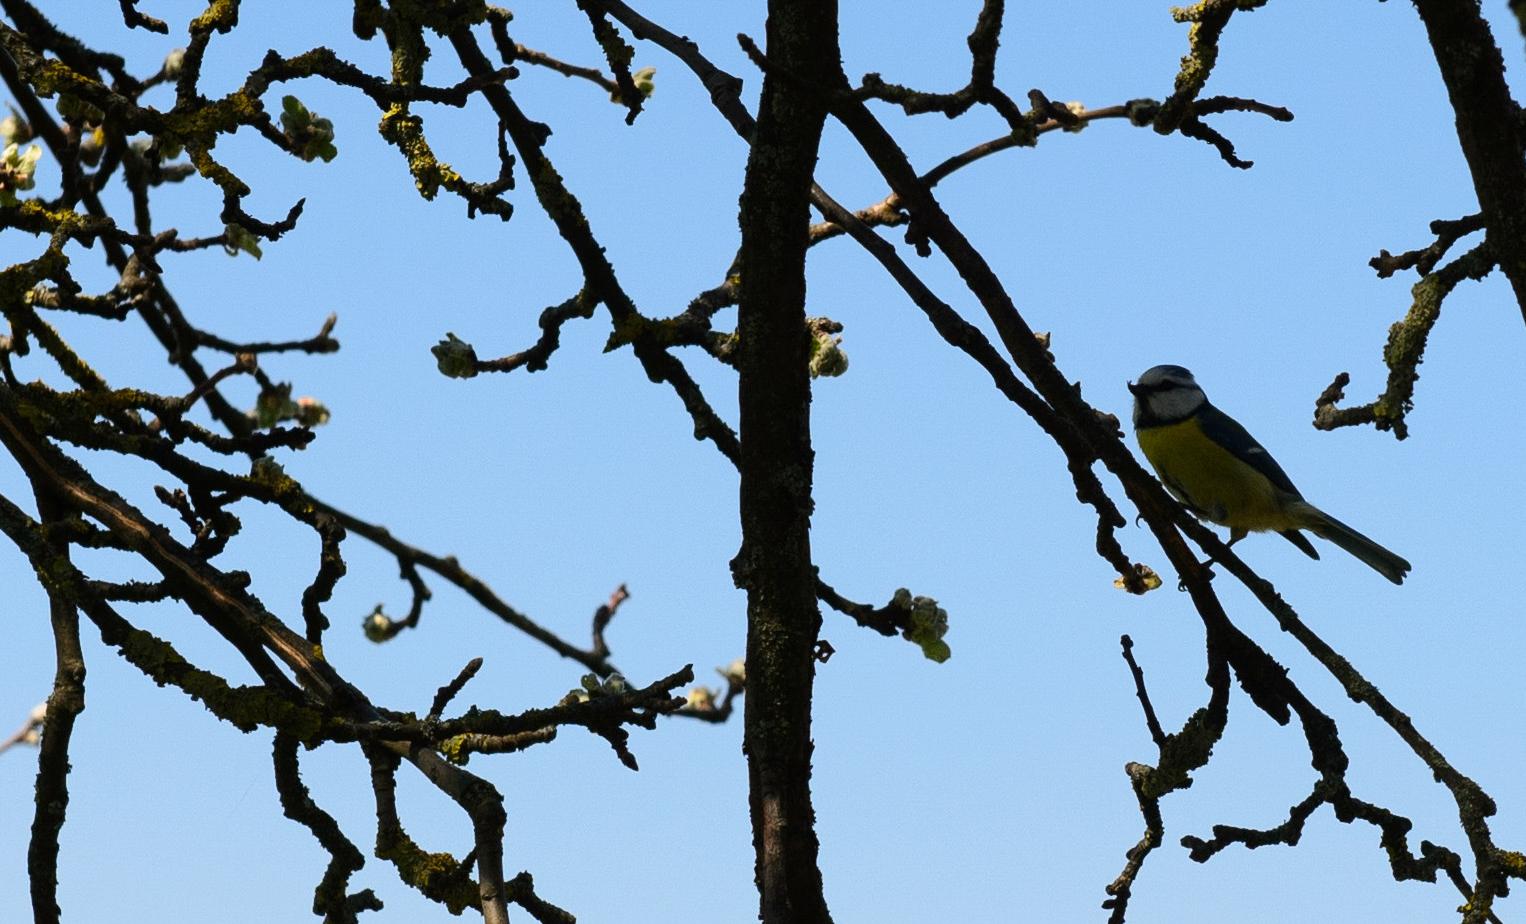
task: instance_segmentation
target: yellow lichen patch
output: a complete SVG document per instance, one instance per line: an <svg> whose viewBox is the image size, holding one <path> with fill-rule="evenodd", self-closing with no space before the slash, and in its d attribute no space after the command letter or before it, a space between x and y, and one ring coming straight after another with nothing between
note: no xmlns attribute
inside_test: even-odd
<svg viewBox="0 0 1526 924"><path fill-rule="evenodd" d="M406 158L417 189L426 200L432 200L442 186L449 188L461 184L461 176L448 165L437 160L423 134L421 119L400 105L394 105L384 114L379 125L379 133L402 152Z"/></svg>
<svg viewBox="0 0 1526 924"><path fill-rule="evenodd" d="M449 853L432 853L425 851L399 830L385 842L378 838L376 856L394 864L403 880L418 889L426 896L444 904L452 914L458 915L478 902L477 887L462 864Z"/></svg>

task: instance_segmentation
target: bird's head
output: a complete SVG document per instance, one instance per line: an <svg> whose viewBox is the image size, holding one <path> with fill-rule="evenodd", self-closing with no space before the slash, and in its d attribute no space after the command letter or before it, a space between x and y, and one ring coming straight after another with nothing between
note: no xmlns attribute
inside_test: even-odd
<svg viewBox="0 0 1526 924"><path fill-rule="evenodd" d="M1192 415L1206 402L1206 397L1190 371L1183 367L1174 365L1159 365L1146 370L1136 382L1126 385L1135 398L1134 417L1135 426L1167 424L1182 420Z"/></svg>

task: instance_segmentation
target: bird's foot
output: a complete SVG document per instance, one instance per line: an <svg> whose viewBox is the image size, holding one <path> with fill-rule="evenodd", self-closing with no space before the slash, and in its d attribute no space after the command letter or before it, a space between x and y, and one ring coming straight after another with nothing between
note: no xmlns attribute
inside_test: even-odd
<svg viewBox="0 0 1526 924"><path fill-rule="evenodd" d="M1200 563L1200 572L1204 579L1210 581L1214 579L1215 574L1211 566L1217 563L1214 559L1210 558ZM1178 588L1178 592L1186 592L1188 588L1185 576L1179 579Z"/></svg>

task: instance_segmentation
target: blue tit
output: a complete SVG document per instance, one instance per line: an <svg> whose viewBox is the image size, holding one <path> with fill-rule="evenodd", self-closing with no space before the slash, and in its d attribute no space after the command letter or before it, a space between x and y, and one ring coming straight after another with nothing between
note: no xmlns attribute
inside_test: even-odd
<svg viewBox="0 0 1526 924"><path fill-rule="evenodd" d="M1276 531L1312 558L1319 559L1317 551L1300 530L1306 530L1337 545L1398 585L1412 567L1409 562L1304 500L1278 463L1240 424L1211 404L1191 373L1181 366L1159 365L1148 370L1127 387L1135 398L1133 421L1139 446L1167 489L1197 517L1230 528L1230 545L1252 532Z"/></svg>

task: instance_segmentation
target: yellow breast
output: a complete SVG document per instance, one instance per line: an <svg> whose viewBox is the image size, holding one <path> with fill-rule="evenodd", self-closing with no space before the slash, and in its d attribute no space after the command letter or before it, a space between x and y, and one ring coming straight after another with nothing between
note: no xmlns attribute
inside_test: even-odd
<svg viewBox="0 0 1526 924"><path fill-rule="evenodd" d="M1259 531L1295 528L1298 524L1284 512L1281 493L1267 477L1206 437L1195 417L1177 423L1143 428L1136 432L1138 443L1164 484L1180 499L1212 521L1235 530Z"/></svg>

